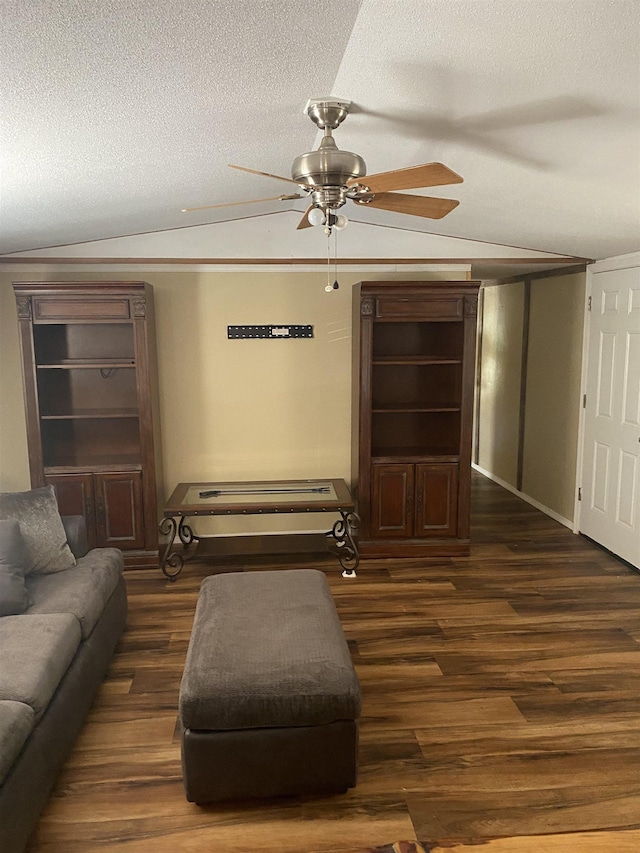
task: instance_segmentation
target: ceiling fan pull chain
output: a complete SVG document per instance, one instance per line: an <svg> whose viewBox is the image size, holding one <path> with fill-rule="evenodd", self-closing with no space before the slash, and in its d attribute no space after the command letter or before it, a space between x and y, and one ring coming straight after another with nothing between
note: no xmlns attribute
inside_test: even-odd
<svg viewBox="0 0 640 853"><path fill-rule="evenodd" d="M335 277L333 285L333 289L336 290L339 288L338 277L338 249L337 245L338 237L338 230L337 227L334 231L334 257Z"/></svg>
<svg viewBox="0 0 640 853"><path fill-rule="evenodd" d="M330 236L331 232L327 229L326 234L327 232L327 284L325 287L325 292L330 292L334 289L330 282L331 272L330 242Z"/></svg>

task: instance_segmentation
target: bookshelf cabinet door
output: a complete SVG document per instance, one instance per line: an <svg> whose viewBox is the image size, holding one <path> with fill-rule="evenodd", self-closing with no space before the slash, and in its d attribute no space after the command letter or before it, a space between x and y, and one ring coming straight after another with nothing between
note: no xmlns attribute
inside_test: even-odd
<svg viewBox="0 0 640 853"><path fill-rule="evenodd" d="M412 536L413 529L414 466L409 464L381 464L372 466L372 519L371 532L372 536L382 538L406 538Z"/></svg>
<svg viewBox="0 0 640 853"><path fill-rule="evenodd" d="M85 517L88 544L90 548L95 548L97 543L96 536L94 486L92 473L79 473L75 474L46 475L45 482L54 486L60 515L81 515Z"/></svg>
<svg viewBox="0 0 640 853"><path fill-rule="evenodd" d="M144 528L142 508L142 477L139 471L130 472L94 474L96 501L96 520L97 540L99 547L115 547L123 549L141 548L144 544Z"/></svg>
<svg viewBox="0 0 640 853"><path fill-rule="evenodd" d="M416 514L415 535L419 537L453 537L457 535L458 501L458 465L451 463L434 463L416 465Z"/></svg>

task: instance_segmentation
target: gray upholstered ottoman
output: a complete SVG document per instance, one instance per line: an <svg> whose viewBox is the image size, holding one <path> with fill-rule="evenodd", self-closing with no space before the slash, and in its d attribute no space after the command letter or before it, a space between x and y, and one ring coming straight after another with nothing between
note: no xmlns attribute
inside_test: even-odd
<svg viewBox="0 0 640 853"><path fill-rule="evenodd" d="M202 582L180 693L183 775L187 799L197 803L227 799L311 793L343 792L356 784L360 687L325 576L314 569L221 574L207 578Z"/></svg>

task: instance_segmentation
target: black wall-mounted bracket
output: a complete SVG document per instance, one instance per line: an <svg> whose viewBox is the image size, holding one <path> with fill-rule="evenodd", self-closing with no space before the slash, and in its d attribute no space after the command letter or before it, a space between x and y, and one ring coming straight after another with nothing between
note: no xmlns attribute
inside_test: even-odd
<svg viewBox="0 0 640 853"><path fill-rule="evenodd" d="M227 335L228 339L279 339L302 338L313 338L313 325L298 325L282 324L280 325L236 325L227 327Z"/></svg>

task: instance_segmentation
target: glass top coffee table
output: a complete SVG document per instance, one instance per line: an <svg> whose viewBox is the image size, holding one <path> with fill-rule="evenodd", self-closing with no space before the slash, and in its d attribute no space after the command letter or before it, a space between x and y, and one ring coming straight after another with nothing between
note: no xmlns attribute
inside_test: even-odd
<svg viewBox="0 0 640 853"><path fill-rule="evenodd" d="M341 516L326 535L336 546L335 552L343 571L343 577L355 577L359 559L356 537L359 519L355 512L355 503L343 478L322 480L248 481L244 482L203 482L181 483L176 487L165 505L159 533L168 537L160 566L166 577L173 581L181 573L185 560L185 553L193 543L202 542L187 522L188 518L196 516L273 514L321 512L337 513ZM177 536L182 545L182 550L172 550Z"/></svg>

